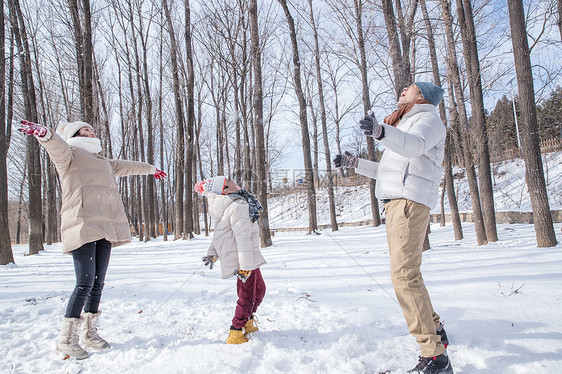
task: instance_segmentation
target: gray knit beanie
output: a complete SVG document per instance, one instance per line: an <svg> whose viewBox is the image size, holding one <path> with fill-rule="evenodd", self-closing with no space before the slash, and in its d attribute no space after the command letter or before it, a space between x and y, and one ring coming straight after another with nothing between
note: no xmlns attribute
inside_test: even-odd
<svg viewBox="0 0 562 374"><path fill-rule="evenodd" d="M428 101L437 107L443 98L444 90L440 87L432 83L426 82L413 82L419 89L422 94L424 99Z"/></svg>

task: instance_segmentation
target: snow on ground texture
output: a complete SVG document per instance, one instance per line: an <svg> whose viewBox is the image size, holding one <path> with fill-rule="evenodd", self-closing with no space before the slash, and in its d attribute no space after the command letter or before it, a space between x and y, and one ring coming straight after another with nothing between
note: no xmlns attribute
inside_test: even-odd
<svg viewBox="0 0 562 374"><path fill-rule="evenodd" d="M72 257L62 254L59 245L50 246L39 255L24 257L25 246L14 247L16 265L0 266L0 373L325 373L377 373L389 370L401 374L415 365L420 348L409 334L389 280L388 257L384 227L363 227L343 228L334 234L325 229L320 236L301 233L277 233L274 238L274 246L262 250L268 262L262 269L268 290L258 313L260 329L248 343L238 346L224 345L236 302L234 279L221 280L219 269L208 270L199 266L211 239L199 236L193 241L133 243L113 250L101 307L100 332L113 346L109 351L93 352L88 360L63 359L54 350L65 308L74 284ZM463 224L465 239L455 243L451 226L432 225L431 241L434 247L424 254L423 274L435 308L444 321L451 344L448 350L456 373L559 373L562 366L562 271L562 245L552 248L537 248L532 225L498 225L499 242L476 247L473 225ZM561 225L556 224L559 242Z"/></svg>

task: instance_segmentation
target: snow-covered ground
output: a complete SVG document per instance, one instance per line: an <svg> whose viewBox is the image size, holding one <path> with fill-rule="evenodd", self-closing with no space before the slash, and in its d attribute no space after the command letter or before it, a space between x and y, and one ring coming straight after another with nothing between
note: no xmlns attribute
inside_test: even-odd
<svg viewBox="0 0 562 374"><path fill-rule="evenodd" d="M414 338L410 336L390 283L385 227L344 227L338 232L323 230L320 235L307 235L303 232L275 233L273 246L262 250L268 262L262 270L268 289L258 313L260 330L246 345L230 346L225 344L236 301L234 279L222 280L218 269L209 270L200 264L211 239L200 235L191 241L164 242L160 239L144 243L136 241L113 250L101 307L100 332L113 346L110 350L94 353L86 360L64 359L54 351L67 301L74 286L73 258L62 254L60 245L49 246L37 256L24 256L27 246L14 246L15 265L0 266L0 373L265 373L403 373L415 365L419 350ZM477 247L473 224L464 223L465 240L455 241L451 225L432 224L430 239L433 248L424 254L423 273L435 308L444 321L451 344L448 350L456 373L561 373L562 368L562 243L553 248L537 248L533 224L498 225L499 242ZM520 165L517 161L496 166L496 209L530 211ZM307 227L304 198L294 196L270 202L273 227ZM339 221L356 221L370 218L368 194L363 186L338 190ZM548 155L549 196L552 209L562 209L562 153ZM319 202L320 223L329 223L326 205ZM555 225L558 242L562 242L562 223ZM457 181L459 197L467 196L461 180ZM465 199L459 198L462 210L469 210Z"/></svg>
<svg viewBox="0 0 562 374"><path fill-rule="evenodd" d="M221 280L218 269L208 270L200 265L210 239L201 236L191 241L134 243L114 249L103 296L100 332L113 346L110 350L94 353L86 360L63 359L54 350L65 307L74 284L72 257L62 254L59 245L49 246L40 255L24 257L25 246L14 247L16 264L0 268L0 373L376 373L383 372L402 373L414 366L419 350L414 338L409 335L390 283L384 227L363 226L343 229L335 233L325 230L319 236L302 233L277 233L274 246L263 250L268 263L262 270L269 290L258 312L260 330L246 345L234 346L224 344L236 302L234 279ZM434 247L424 254L423 273L435 308L444 320L450 340L449 353L456 373L559 373L562 366L562 245L552 248L536 248L533 225L498 225L500 241L480 247L475 246L473 224L464 224L465 239L455 243L451 226L441 227L435 223L430 237ZM556 224L557 240L562 241L561 224Z"/></svg>
<svg viewBox="0 0 562 374"><path fill-rule="evenodd" d="M521 158L494 164L492 168L492 173L495 207L496 211L513 211L528 212L532 211L528 191L525 182L525 164ZM270 211L270 224L271 228L308 227L307 197L305 192L295 194L283 195L268 200ZM338 222L352 222L368 220L372 218L368 185L361 185L352 187L338 187L335 192L335 200ZM543 155L543 164L547 186L547 190L551 210L562 210L562 151ZM455 179L455 187L458 198L458 204L461 212L472 210L467 178L461 179ZM317 189L317 215L319 224L330 224L330 217L328 201L328 194L326 189ZM445 196L445 211L449 212L448 200ZM440 204L431 213L440 213ZM455 169L454 174L458 173L461 169Z"/></svg>

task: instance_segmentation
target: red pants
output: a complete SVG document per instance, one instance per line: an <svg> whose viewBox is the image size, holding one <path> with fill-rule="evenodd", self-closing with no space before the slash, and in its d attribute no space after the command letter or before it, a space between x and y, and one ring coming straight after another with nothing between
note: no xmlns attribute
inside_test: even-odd
<svg viewBox="0 0 562 374"><path fill-rule="evenodd" d="M244 327L253 313L255 313L265 294L266 287L259 268L253 270L244 284L240 279L237 279L237 289L238 299L234 317L232 321L232 326L239 329Z"/></svg>

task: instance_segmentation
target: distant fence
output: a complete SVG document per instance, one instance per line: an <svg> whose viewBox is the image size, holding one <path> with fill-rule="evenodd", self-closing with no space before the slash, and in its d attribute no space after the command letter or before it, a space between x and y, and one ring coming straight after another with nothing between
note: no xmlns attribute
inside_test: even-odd
<svg viewBox="0 0 562 374"><path fill-rule="evenodd" d="M501 211L496 213L496 224L533 224L533 212ZM338 227L361 226L373 225L373 220L371 219L367 220L352 222L338 222ZM297 227L293 228L276 228L271 230L273 234L276 232L285 232L308 231L308 227ZM562 210L553 210L551 212L554 223L562 223ZM462 222L472 222L472 212L464 212L459 214ZM441 223L441 214L431 214L430 218L430 222L435 223ZM318 229L328 229L332 226L329 224L318 225ZM445 216L446 222L451 222L451 218L448 212ZM385 224L385 219L383 216L380 221Z"/></svg>
<svg viewBox="0 0 562 374"><path fill-rule="evenodd" d="M490 158L492 162L497 162L504 161L515 158L521 158L522 154L521 149L514 148L510 148L500 152L493 153ZM541 153L547 153L562 150L562 139L556 139L545 140L540 143L540 147Z"/></svg>

